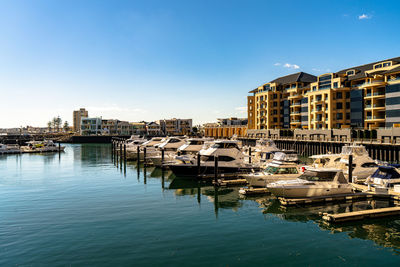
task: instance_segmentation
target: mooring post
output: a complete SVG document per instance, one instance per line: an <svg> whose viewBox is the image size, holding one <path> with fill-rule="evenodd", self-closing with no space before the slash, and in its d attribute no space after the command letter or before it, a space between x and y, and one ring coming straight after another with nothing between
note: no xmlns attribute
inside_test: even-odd
<svg viewBox="0 0 400 267"><path fill-rule="evenodd" d="M201 153L197 153L197 174L200 175L200 171L201 165L200 167L201 164L200 157L201 159L200 154Z"/></svg>
<svg viewBox="0 0 400 267"><path fill-rule="evenodd" d="M140 160L140 148L141 147L137 146L137 162L139 166Z"/></svg>
<svg viewBox="0 0 400 267"><path fill-rule="evenodd" d="M60 154L61 151L61 142L59 140L58 145L58 150Z"/></svg>
<svg viewBox="0 0 400 267"><path fill-rule="evenodd" d="M124 142L124 161L126 162L127 161L126 150L126 142Z"/></svg>
<svg viewBox="0 0 400 267"><path fill-rule="evenodd" d="M162 148L161 151L161 164L162 166L164 161L164 157L165 155L164 156L165 151L164 153L164 148Z"/></svg>
<svg viewBox="0 0 400 267"><path fill-rule="evenodd" d="M143 161L144 159L144 163L146 163L146 150L147 150L145 146L143 149L144 154Z"/></svg>
<svg viewBox="0 0 400 267"><path fill-rule="evenodd" d="M215 156L214 159L214 177L215 185L217 185L218 181L218 156Z"/></svg>
<svg viewBox="0 0 400 267"><path fill-rule="evenodd" d="M122 140L121 142L120 140L120 168L122 169L123 154Z"/></svg>
<svg viewBox="0 0 400 267"><path fill-rule="evenodd" d="M353 181L352 177L352 173L353 157L352 155L349 155L348 166L348 177L349 183L352 183Z"/></svg>
<svg viewBox="0 0 400 267"><path fill-rule="evenodd" d="M250 146L249 148L249 164L253 163L252 162L252 151Z"/></svg>

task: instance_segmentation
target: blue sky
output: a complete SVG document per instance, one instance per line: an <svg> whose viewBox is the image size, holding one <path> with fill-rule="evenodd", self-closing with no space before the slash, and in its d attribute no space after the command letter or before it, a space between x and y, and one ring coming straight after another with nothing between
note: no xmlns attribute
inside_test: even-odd
<svg viewBox="0 0 400 267"><path fill-rule="evenodd" d="M58 114L65 120L72 121L72 111L85 106L89 111L89 115L135 121L177 117L194 119L194 123L213 122L216 118L234 116L245 117L246 98L248 91L276 77L300 71L319 74L400 55L399 15L400 1L208 1L202 0L164 1L29 1L9 0L0 2L0 127L16 127L28 125L45 126L47 121Z"/></svg>

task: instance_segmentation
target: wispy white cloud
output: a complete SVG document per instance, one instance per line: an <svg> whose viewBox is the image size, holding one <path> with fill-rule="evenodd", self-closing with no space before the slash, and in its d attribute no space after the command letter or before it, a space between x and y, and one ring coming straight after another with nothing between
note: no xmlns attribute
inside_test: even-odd
<svg viewBox="0 0 400 267"><path fill-rule="evenodd" d="M372 16L367 14L361 14L363 15L359 15L358 18L359 20L363 20L372 18Z"/></svg>
<svg viewBox="0 0 400 267"><path fill-rule="evenodd" d="M285 63L283 66L283 67L293 69L299 69L300 67L300 66L295 64Z"/></svg>
<svg viewBox="0 0 400 267"><path fill-rule="evenodd" d="M278 62L273 65L275 66L280 66L282 64Z"/></svg>
<svg viewBox="0 0 400 267"><path fill-rule="evenodd" d="M247 113L247 107L245 106L241 107L236 107L235 109L237 113L243 114Z"/></svg>

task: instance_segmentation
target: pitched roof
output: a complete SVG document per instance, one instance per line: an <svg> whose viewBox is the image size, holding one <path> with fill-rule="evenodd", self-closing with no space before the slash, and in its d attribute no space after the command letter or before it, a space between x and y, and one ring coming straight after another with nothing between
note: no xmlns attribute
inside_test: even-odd
<svg viewBox="0 0 400 267"><path fill-rule="evenodd" d="M388 70L382 73L385 74L389 74L393 73L398 72L400 71L400 66L396 67L390 70Z"/></svg>
<svg viewBox="0 0 400 267"><path fill-rule="evenodd" d="M273 83L284 84L288 84L296 82L309 82L309 83L317 81L317 77L313 75L306 73L302 72L298 72L298 73L291 74L286 76L280 77L270 82Z"/></svg>
<svg viewBox="0 0 400 267"><path fill-rule="evenodd" d="M376 62L370 63L363 65L353 67L344 69L337 72L337 74L344 74L349 70L355 70L355 75L348 76L348 80L354 80L367 77L366 76L365 71L367 71L373 69L373 65L374 65L381 62L388 61L393 61L397 63L400 63L400 57L390 58L392 59L381 60Z"/></svg>

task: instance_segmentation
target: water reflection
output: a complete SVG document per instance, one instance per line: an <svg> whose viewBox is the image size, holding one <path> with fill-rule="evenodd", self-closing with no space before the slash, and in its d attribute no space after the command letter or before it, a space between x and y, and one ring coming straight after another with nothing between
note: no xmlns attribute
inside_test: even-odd
<svg viewBox="0 0 400 267"><path fill-rule="evenodd" d="M216 218L218 218L220 208L236 211L243 207L246 201L253 201L257 202L266 218L273 216L283 220L293 222L306 223L311 221L318 225L320 229L329 231L333 234L338 233L346 233L349 238L357 238L367 240L371 240L381 246L392 248L396 254L400 254L400 220L395 217L383 219L367 220L355 222L336 224L329 224L322 220L319 212L338 213L377 208L382 208L395 205L387 200L369 200L353 202L349 202L312 206L283 207L273 196L253 197L242 198L238 192L240 187L224 187L218 188L209 183L205 183L200 181L175 177L170 171L152 167L146 167L135 162L128 162L127 167L133 171L137 172L137 177L143 184L147 184L151 180L159 180L162 190L166 190L173 191L174 195L178 197L193 196L199 205L205 200L213 204Z"/></svg>
<svg viewBox="0 0 400 267"><path fill-rule="evenodd" d="M326 223L318 213L329 213L334 214L338 213L377 208L393 207L394 203L387 200L368 200L362 201L331 204L326 205L310 206L285 207L280 205L279 201L273 197L254 198L253 200L258 202L265 215L271 214L283 220L295 222L306 222L313 221L323 230L329 230L332 234L345 232L351 238L356 238L373 241L378 245L392 248L396 254L400 254L400 218L392 217L351 222L336 224Z"/></svg>

